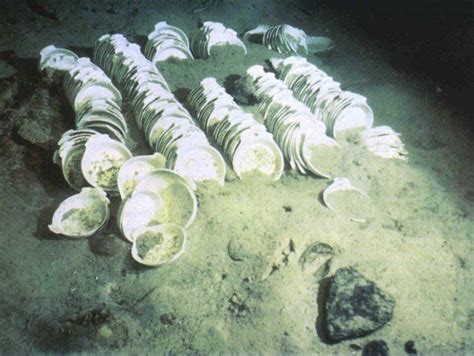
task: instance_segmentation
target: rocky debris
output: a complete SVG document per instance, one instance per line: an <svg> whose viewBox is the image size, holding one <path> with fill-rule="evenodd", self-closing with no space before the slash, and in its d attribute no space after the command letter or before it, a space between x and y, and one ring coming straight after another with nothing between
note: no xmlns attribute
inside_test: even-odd
<svg viewBox="0 0 474 356"><path fill-rule="evenodd" d="M53 150L62 133L67 130L67 123L61 110L61 106L59 98L55 98L51 97L47 88L40 87L33 93L32 97L23 103L18 110L12 111L11 117L13 128L17 130L18 135L24 140L33 145L48 150Z"/></svg>
<svg viewBox="0 0 474 356"><path fill-rule="evenodd" d="M298 261L300 265L303 272L308 273L316 277L317 280L320 280L325 277L328 273L330 269L331 260L335 253L333 248L329 245L324 243L318 242L314 242L307 246L306 248L299 258Z"/></svg>
<svg viewBox="0 0 474 356"><path fill-rule="evenodd" d="M12 104L14 98L18 92L18 82L14 79L10 80L0 80L0 116L4 110ZM1 122L2 126L6 120L2 118Z"/></svg>
<svg viewBox="0 0 474 356"><path fill-rule="evenodd" d="M247 316L250 312L250 309L243 299L235 293L234 293L230 299L229 300L229 306L228 310L235 316L238 317L243 317Z"/></svg>
<svg viewBox="0 0 474 356"><path fill-rule="evenodd" d="M243 77L235 77L230 79L226 84L226 91L233 96L235 101L239 104L244 105L256 105L257 101L256 97L252 93L246 81Z"/></svg>
<svg viewBox="0 0 474 356"><path fill-rule="evenodd" d="M173 325L176 321L176 315L172 313L165 313L160 316L160 322L165 325L169 326Z"/></svg>
<svg viewBox="0 0 474 356"><path fill-rule="evenodd" d="M248 241L236 238L232 238L229 242L227 247L229 256L232 260L237 262L242 261L252 256L253 249L252 244Z"/></svg>
<svg viewBox="0 0 474 356"><path fill-rule="evenodd" d="M339 268L328 283L328 293L325 300L321 300L324 306L323 310L324 314L322 322L324 330L329 342L335 343L344 340L365 336L380 328L392 319L393 311L395 304L393 297L383 291L376 286L374 282L368 280L353 267Z"/></svg>
<svg viewBox="0 0 474 356"><path fill-rule="evenodd" d="M69 346L67 351L78 349L84 350L84 345L89 345L87 349L94 349L100 346L106 346L112 348L118 348L123 347L135 339L139 339L143 333L143 329L137 319L124 309L113 305L100 304L94 308L73 314L59 322L60 332L68 341Z"/></svg>
<svg viewBox="0 0 474 356"><path fill-rule="evenodd" d="M389 350L388 346L385 341L381 340L374 340L372 341L371 341L364 347L362 352L362 356L385 356L389 355Z"/></svg>
<svg viewBox="0 0 474 356"><path fill-rule="evenodd" d="M117 235L113 234L96 234L88 239L89 245L90 250L96 254L100 256L104 256L111 257L116 255L120 252L121 248L120 243L120 239Z"/></svg>
<svg viewBox="0 0 474 356"><path fill-rule="evenodd" d="M0 60L0 80L3 79L7 79L12 77L15 75L17 71L13 66L9 65L6 61L2 60Z"/></svg>
<svg viewBox="0 0 474 356"><path fill-rule="evenodd" d="M405 352L409 355L417 355L418 353L415 347L415 344L413 340L409 340L404 344L404 348Z"/></svg>
<svg viewBox="0 0 474 356"><path fill-rule="evenodd" d="M277 248L274 256L270 259L267 270L263 275L262 279L265 280L271 276L277 271L287 266L295 260L296 252L294 240L290 239L287 244L282 247Z"/></svg>

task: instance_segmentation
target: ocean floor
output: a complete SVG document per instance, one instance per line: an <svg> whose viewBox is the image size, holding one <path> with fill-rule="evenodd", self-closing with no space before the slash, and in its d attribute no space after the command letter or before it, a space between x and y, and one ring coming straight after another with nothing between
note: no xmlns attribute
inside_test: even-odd
<svg viewBox="0 0 474 356"><path fill-rule="evenodd" d="M465 354L474 352L474 147L473 132L465 127L466 115L447 105L435 83L392 65L388 54L361 33L350 32L343 23L322 8L293 6L291 1L252 1L163 2L136 0L123 5L78 1L67 4L44 0L11 6L0 4L0 163L0 352L66 352L75 351L135 353L180 352L222 352L356 354L370 341L384 339L392 354L405 354L405 344L412 340L419 354ZM37 71L39 50L49 44L61 45L88 57L97 38L104 33L124 33L131 41L142 43L156 22L164 20L189 32L204 20L220 21L240 33L261 23L272 24L287 23L305 30L308 34L329 36L337 43L333 51L323 56L307 58L341 83L343 88L366 96L375 116L375 125L388 125L399 131L409 153L408 161L382 160L350 142L341 142L345 157L337 170L368 194L374 213L366 223L358 223L330 211L321 202L320 194L329 181L286 170L278 183L254 179L240 181L230 172L223 187L210 184L198 186L198 217L188 231L187 249L175 263L157 268L146 268L135 263L130 255L130 244L121 238L114 219L104 231L88 239L70 240L53 235L47 228L56 205L75 192L66 185L59 167L51 163L54 146L63 131L74 126L71 109L62 97L62 87L48 88ZM335 252L328 275L343 267L352 266L392 296L396 302L392 320L374 334L334 344L325 343L317 331L319 280L302 270L298 261L305 248L316 241L330 245ZM248 56L236 51L220 51L208 60L163 63L159 68L178 98L209 75L224 85L230 76L243 75L248 67L279 55L259 45L247 43ZM136 134L135 152L146 152L141 137ZM255 106L244 107L261 119ZM113 213L119 203L113 200Z"/></svg>

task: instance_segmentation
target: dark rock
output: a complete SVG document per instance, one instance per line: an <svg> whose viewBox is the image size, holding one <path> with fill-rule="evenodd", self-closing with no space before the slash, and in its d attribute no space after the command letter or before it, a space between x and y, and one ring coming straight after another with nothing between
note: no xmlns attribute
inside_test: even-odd
<svg viewBox="0 0 474 356"><path fill-rule="evenodd" d="M167 325L169 326L174 324L176 320L176 316L172 313L165 313L167 314L163 314L160 316L160 320L162 324Z"/></svg>
<svg viewBox="0 0 474 356"><path fill-rule="evenodd" d="M325 301L325 321L323 326L329 341L334 342L365 336L380 328L391 320L395 303L394 299L389 295L378 288L373 282L368 280L353 267L346 267L336 271L329 284L329 289L327 297Z"/></svg>
<svg viewBox="0 0 474 356"><path fill-rule="evenodd" d="M107 256L109 257L117 255L120 250L120 239L116 235L112 234L97 234L88 239L90 250L96 254L100 256Z"/></svg>
<svg viewBox="0 0 474 356"><path fill-rule="evenodd" d="M362 352L362 356L387 356L389 353L389 349L385 341L381 340L373 340L368 343L364 348Z"/></svg>
<svg viewBox="0 0 474 356"><path fill-rule="evenodd" d="M18 136L25 141L32 145L48 150L52 150L56 146L57 142L61 135L67 128L67 124L63 114L59 100L49 95L47 88L42 87L37 89L32 97L21 104L20 108L12 113L11 118L13 126L17 129Z"/></svg>
<svg viewBox="0 0 474 356"><path fill-rule="evenodd" d="M225 86L227 91L233 96L235 100L238 104L247 105L255 105L257 102L256 97L252 93L249 87L245 77L237 78L232 78L232 80L228 80Z"/></svg>
<svg viewBox="0 0 474 356"><path fill-rule="evenodd" d="M7 79L13 77L16 73L17 72L15 68L7 63L6 61L0 60L0 79Z"/></svg>
<svg viewBox="0 0 474 356"><path fill-rule="evenodd" d="M405 352L409 355L417 355L417 351L415 347L415 344L413 340L410 340L406 342L404 346Z"/></svg>

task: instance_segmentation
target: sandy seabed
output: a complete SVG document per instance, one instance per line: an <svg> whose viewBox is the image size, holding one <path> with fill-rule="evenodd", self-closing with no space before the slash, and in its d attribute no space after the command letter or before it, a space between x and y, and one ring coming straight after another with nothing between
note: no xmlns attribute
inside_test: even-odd
<svg viewBox="0 0 474 356"><path fill-rule="evenodd" d="M411 339L422 354L462 354L474 352L473 257L474 154L472 132L464 128L462 115L444 104L434 84L391 66L388 56L360 33L349 33L342 24L323 10L299 8L288 2L211 2L203 4L186 1L158 5L154 2L136 1L126 6L77 2L65 6L53 1L44 1L46 8L54 9L57 20L41 17L21 5L4 13L6 30L0 36L0 52L14 50L18 60L8 60L17 70L16 80L0 80L0 118L7 120L8 114L21 109L39 86L34 72L40 48L52 43L87 54L97 38L104 33L123 33L139 43L152 29L155 22L165 20L190 32L200 20L220 21L239 32L262 23L287 23L304 29L309 34L330 36L337 46L329 55L307 58L341 83L343 88L366 96L375 114L375 125L390 125L401 134L409 154L408 162L379 159L357 146L343 141L344 158L338 170L369 194L375 213L367 223L357 223L335 214L321 204L320 194L329 181L286 171L280 181L237 180L230 171L225 187L210 184L198 186L199 211L195 223L189 228L187 250L175 263L154 269L141 267L131 260L129 243L108 233L118 233L114 222L101 235L85 240L69 241L49 234L45 228L57 203L73 193L63 180L58 167L51 164L51 152L35 147L14 135L2 137L0 177L0 340L0 351L46 352L79 351L138 353L175 352L227 352L346 354L374 339L384 339L393 354L404 354L404 344ZM315 326L318 315L318 280L302 271L297 260L306 247L312 242L324 242L335 249L329 276L340 267L353 266L397 300L392 321L368 337L328 345L320 340ZM223 85L231 75L242 75L252 64L264 64L266 59L279 54L247 42L248 55L226 50L207 60L163 63L159 68L179 98L206 76L214 76ZM145 153L140 135L135 135L135 152ZM229 257L229 248L239 251L238 261ZM73 126L73 117L64 117L65 129ZM15 86L18 93L13 101L7 101ZM245 107L260 119L256 107Z"/></svg>

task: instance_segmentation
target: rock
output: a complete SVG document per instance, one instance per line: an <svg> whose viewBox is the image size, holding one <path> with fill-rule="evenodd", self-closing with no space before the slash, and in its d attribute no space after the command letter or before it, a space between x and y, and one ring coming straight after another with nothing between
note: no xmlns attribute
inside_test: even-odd
<svg viewBox="0 0 474 356"><path fill-rule="evenodd" d="M165 313L160 316L160 320L162 324L169 326L174 324L176 321L176 316L172 313Z"/></svg>
<svg viewBox="0 0 474 356"><path fill-rule="evenodd" d="M6 79L10 78L15 75L17 71L13 66L9 65L6 61L2 60L0 60L0 79Z"/></svg>
<svg viewBox="0 0 474 356"><path fill-rule="evenodd" d="M13 127L17 128L17 133L22 139L35 146L48 150L54 149L60 136L67 128L67 123L61 110L61 106L58 99L50 96L46 88L38 88L30 99L24 102L19 109L13 112L11 116Z"/></svg>
<svg viewBox="0 0 474 356"><path fill-rule="evenodd" d="M391 320L395 303L393 297L384 292L377 287L374 282L368 280L353 267L345 267L337 270L335 274L330 281L328 293L324 306L325 318L323 326L330 342L337 342L348 339L365 336L380 328Z"/></svg>
<svg viewBox="0 0 474 356"><path fill-rule="evenodd" d="M3 115L5 110L12 104L15 97L18 93L18 83L15 79L10 82L4 81L0 81L0 111ZM0 115L1 120L0 125L4 126L7 119L3 119Z"/></svg>
<svg viewBox="0 0 474 356"><path fill-rule="evenodd" d="M96 254L100 256L107 256L109 257L117 255L121 249L120 242L120 238L113 234L97 234L92 236L88 239L89 245L90 250Z"/></svg>
<svg viewBox="0 0 474 356"><path fill-rule="evenodd" d="M257 102L256 97L252 93L245 79L246 78L240 78L235 80L227 86L227 91L233 96L235 100L238 104L247 105L255 105Z"/></svg>
<svg viewBox="0 0 474 356"><path fill-rule="evenodd" d="M303 272L306 272L311 274L317 278L317 280L320 280L326 276L329 271L330 267L331 260L335 253L333 249L330 245L323 243L319 242L315 242L306 247L306 248L299 258L298 261L300 265Z"/></svg>
<svg viewBox="0 0 474 356"><path fill-rule="evenodd" d="M417 355L418 353L415 347L415 344L413 340L409 340L404 344L404 348L405 352L409 355Z"/></svg>
<svg viewBox="0 0 474 356"><path fill-rule="evenodd" d="M389 353L389 349L385 341L381 340L373 340L368 343L364 348L362 352L362 356L387 356Z"/></svg>

